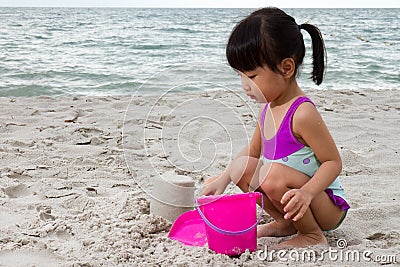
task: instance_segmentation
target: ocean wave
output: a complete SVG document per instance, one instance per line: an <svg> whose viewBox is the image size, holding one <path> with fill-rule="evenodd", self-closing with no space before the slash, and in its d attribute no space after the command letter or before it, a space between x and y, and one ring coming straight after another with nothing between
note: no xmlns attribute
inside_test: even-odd
<svg viewBox="0 0 400 267"><path fill-rule="evenodd" d="M1 63L0 68L0 96L87 94L108 94L129 93L140 88L147 93L156 91L160 92L173 86L178 80L183 83L199 80L198 75L215 84L227 85L241 88L237 76L221 75L210 67L210 62L216 62L228 69L225 56L225 46L233 26L252 10L248 9L158 9L34 8L0 8L0 59ZM318 26L324 35L328 58L328 66L326 78L323 84L326 88L400 88L399 71L400 54L398 50L400 43L400 34L398 9L384 9L377 12L361 9L354 10L350 9L337 10L333 9L291 9L286 11L295 17L298 22L307 21ZM304 32L307 52L299 82L303 87L314 87L308 78L311 67L311 44L309 36ZM160 79L153 79L153 83L147 81L172 68L174 75ZM187 85L184 90L201 90L207 87L206 83L200 88Z"/></svg>

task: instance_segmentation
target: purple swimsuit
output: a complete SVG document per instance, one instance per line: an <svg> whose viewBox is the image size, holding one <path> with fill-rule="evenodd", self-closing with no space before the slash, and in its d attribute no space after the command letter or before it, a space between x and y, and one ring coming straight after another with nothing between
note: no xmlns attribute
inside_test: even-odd
<svg viewBox="0 0 400 267"><path fill-rule="evenodd" d="M307 102L314 104L310 99L304 96L301 96L292 103L275 135L270 139L266 139L264 136L264 122L268 104L265 105L260 118L260 123L262 138L263 149L262 150L262 160L265 162L274 162L281 163L305 174L311 178L318 169L321 164L312 149L298 141L292 132L292 122L293 116L297 109L302 103ZM345 194L338 177L333 182L325 191L332 200L336 206L338 206L343 210L349 209L350 207L345 198Z"/></svg>

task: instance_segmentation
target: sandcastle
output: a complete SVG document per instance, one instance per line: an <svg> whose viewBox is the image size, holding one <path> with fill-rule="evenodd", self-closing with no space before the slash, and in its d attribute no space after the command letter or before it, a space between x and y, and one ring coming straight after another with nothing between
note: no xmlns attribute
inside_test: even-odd
<svg viewBox="0 0 400 267"><path fill-rule="evenodd" d="M151 194L150 211L153 214L158 215L172 222L183 213L193 209L194 205L194 186L195 184L192 178L187 176L179 175L172 173L165 173L165 174L153 177L153 189Z"/></svg>

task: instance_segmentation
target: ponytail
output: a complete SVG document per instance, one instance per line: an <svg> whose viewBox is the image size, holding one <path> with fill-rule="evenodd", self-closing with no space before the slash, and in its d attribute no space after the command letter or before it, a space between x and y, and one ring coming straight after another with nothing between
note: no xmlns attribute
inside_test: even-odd
<svg viewBox="0 0 400 267"><path fill-rule="evenodd" d="M325 72L325 68L326 52L324 42L320 30L316 27L310 24L307 23L299 25L299 29L304 29L310 34L312 42L312 47L313 51L312 58L313 69L311 78L317 85L321 84L323 80Z"/></svg>
<svg viewBox="0 0 400 267"><path fill-rule="evenodd" d="M302 64L305 54L305 46L303 36L300 30L304 29L310 34L312 41L312 61L313 69L311 74L311 78L318 86L322 83L325 72L325 67L326 53L323 39L321 33L318 28L310 24L306 24L297 25L295 19L278 8L269 7L260 9L255 11L236 25L231 34L226 49L226 55L230 66L236 70L244 72L253 70L259 67L264 67L266 64L273 72L282 74L278 67L284 58L293 58L295 63L295 74L297 75Z"/></svg>

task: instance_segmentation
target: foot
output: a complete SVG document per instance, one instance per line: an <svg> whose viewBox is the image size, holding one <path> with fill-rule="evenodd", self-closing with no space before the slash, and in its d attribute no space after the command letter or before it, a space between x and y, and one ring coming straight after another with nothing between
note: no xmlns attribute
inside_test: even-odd
<svg viewBox="0 0 400 267"><path fill-rule="evenodd" d="M299 233L294 237L290 239L279 244L279 248L284 249L282 248L287 248L292 247L301 248L310 246L321 245L325 246L329 245L325 237L322 232L318 233L313 233L305 234Z"/></svg>
<svg viewBox="0 0 400 267"><path fill-rule="evenodd" d="M273 221L271 222L266 224L260 225L257 227L257 237L278 237L289 236L297 233L297 231L293 225L292 223L291 223Z"/></svg>

